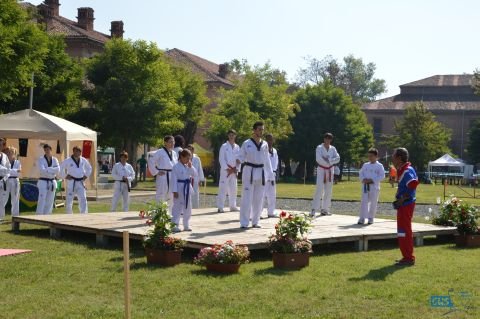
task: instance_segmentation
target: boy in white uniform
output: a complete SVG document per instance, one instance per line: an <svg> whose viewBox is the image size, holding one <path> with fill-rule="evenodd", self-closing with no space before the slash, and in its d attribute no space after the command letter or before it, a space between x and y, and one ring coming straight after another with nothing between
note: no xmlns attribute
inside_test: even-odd
<svg viewBox="0 0 480 319"><path fill-rule="evenodd" d="M8 199L8 194L6 190L6 187L9 175L8 162L8 158L6 154L2 152L5 146L5 139L0 138L0 221L3 221L5 214L5 205Z"/></svg>
<svg viewBox="0 0 480 319"><path fill-rule="evenodd" d="M88 207L86 195L86 188L84 182L92 173L92 168L87 159L81 156L82 150L77 145L73 149L73 155L62 162L60 168L60 174L61 178L66 179L67 184L66 187L66 214L73 214L73 200L76 195L78 200L80 213L84 214L88 213Z"/></svg>
<svg viewBox="0 0 480 319"><path fill-rule="evenodd" d="M362 194L360 216L358 224L364 225L365 219L368 219L368 224L373 224L378 202L380 187L380 183L385 177L385 171L383 165L377 161L378 155L378 150L372 147L368 152L368 158L369 162L364 163L359 173L359 178L362 184Z"/></svg>
<svg viewBox="0 0 480 319"><path fill-rule="evenodd" d="M124 212L129 212L129 194L131 186L131 183L134 178L135 174L133 167L127 162L128 158L128 153L124 151L120 155L120 161L115 164L112 169L112 176L114 180L114 194L112 200L112 205L111 210L112 212L116 211L116 207L121 196L123 200L122 208Z"/></svg>
<svg viewBox="0 0 480 319"><path fill-rule="evenodd" d="M174 137L170 135L164 137L164 146L155 152L153 156L152 165L149 166L150 172L156 179L156 202L168 202L169 210L171 212L173 201L172 189L172 184L171 174L173 166L178 162L177 152L173 151L174 145Z"/></svg>
<svg viewBox="0 0 480 319"><path fill-rule="evenodd" d="M227 133L228 137L228 141L221 146L219 153L220 174L219 181L219 187L217 199L217 207L219 213L223 213L224 209L225 197L228 195L230 211L238 211L236 200L237 200L237 175L240 167L237 163L238 155L239 157L240 147L235 142L236 136L237 134L235 130L231 129Z"/></svg>
<svg viewBox="0 0 480 319"><path fill-rule="evenodd" d="M172 170L172 189L173 195L172 222L176 225L172 232L180 232L179 224L181 216L183 215L183 223L184 231L192 231L189 225L192 209L192 194L193 190L192 183L192 179L197 179L197 170L193 167L191 159L191 152L186 149L179 152L179 161L174 166Z"/></svg>
<svg viewBox="0 0 480 319"><path fill-rule="evenodd" d="M205 182L205 178L204 174L200 157L196 154L194 152L194 146L191 144L187 146L187 149L193 154L192 159L192 164L195 169L196 169L197 173L197 177L193 181L193 189L194 191L192 197L192 209L194 209L199 208L200 202L200 186Z"/></svg>
<svg viewBox="0 0 480 319"><path fill-rule="evenodd" d="M5 200L3 204L3 208L4 210L10 194L11 204L11 216L19 216L19 204L20 188L19 175L21 171L21 165L20 161L16 159L17 150L13 147L9 146L7 150L8 161L7 166L9 170L8 177L6 181L6 194ZM0 216L2 218L4 216Z"/></svg>
<svg viewBox="0 0 480 319"><path fill-rule="evenodd" d="M263 122L256 122L253 126L253 137L245 141L241 147L237 164L243 163L244 167L242 173L242 191L240 211L240 225L242 229L248 228L249 222L251 217L253 228L262 228L259 224L262 208L265 187L265 183L270 183L274 181L274 176L270 160L267 143L261 139L264 130L264 126Z"/></svg>
<svg viewBox="0 0 480 319"><path fill-rule="evenodd" d="M327 132L324 136L324 142L316 148L317 175L316 186L316 190L312 206L311 216L315 217L316 211L321 209L321 216L331 215L331 205L334 171L334 165L340 162L340 157L335 147L331 145L333 138L333 134Z"/></svg>
<svg viewBox="0 0 480 319"><path fill-rule="evenodd" d="M269 156L271 164L272 169L274 174L275 180L270 182L265 185L265 199L267 203L267 218L278 217L275 213L276 199L276 180L279 163L277 150L273 146L274 138L272 134L266 134L265 139L268 145Z"/></svg>
<svg viewBox="0 0 480 319"><path fill-rule="evenodd" d="M57 185L56 177L60 170L60 166L59 162L57 158L52 156L52 149L50 145L46 144L43 147L45 154L37 160L37 166L39 170L39 179L37 183L37 187L39 192L39 196L38 200L36 213L37 215L48 214L52 213Z"/></svg>

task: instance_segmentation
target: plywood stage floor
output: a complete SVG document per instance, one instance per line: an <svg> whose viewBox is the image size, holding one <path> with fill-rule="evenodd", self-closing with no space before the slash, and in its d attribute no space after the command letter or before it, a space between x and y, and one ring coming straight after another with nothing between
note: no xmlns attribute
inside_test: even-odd
<svg viewBox="0 0 480 319"><path fill-rule="evenodd" d="M19 231L22 223L46 226L50 228L51 237L60 237L62 231L74 231L95 234L98 245L107 245L109 237L121 237L123 231L129 231L131 239L142 240L150 228L145 223L145 219L141 219L136 212L118 213L96 213L83 215L79 214L60 214L37 216L21 216L12 218L12 230ZM233 212L217 213L216 208L194 209L191 221L192 232L182 232L175 235L187 241L187 247L194 248L199 248L233 239L235 243L247 245L251 249L263 249L267 247L268 237L274 232L274 228L277 218L262 219L260 223L262 228L251 228L244 230L239 228L239 212ZM376 219L373 225L356 225L357 217L345 215L320 216L314 220L314 226L309 236L314 245L328 243L353 242L360 251L367 250L369 241L374 240L396 238L396 220ZM413 227L416 245L423 245L423 237L428 236L455 234L457 229L450 227L443 227L419 223L414 223Z"/></svg>

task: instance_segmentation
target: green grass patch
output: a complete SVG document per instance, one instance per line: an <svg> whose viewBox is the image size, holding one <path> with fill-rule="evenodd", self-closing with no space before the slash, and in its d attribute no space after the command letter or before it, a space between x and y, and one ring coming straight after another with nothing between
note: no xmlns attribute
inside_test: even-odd
<svg viewBox="0 0 480 319"><path fill-rule="evenodd" d="M187 250L184 263L174 268L161 268L148 266L139 243L132 244L131 277L133 304L133 318L441 318L476 318L480 309L480 298L478 280L480 273L480 249L458 249L451 243L427 238L423 247L416 248L417 266L400 269L392 266L392 261L400 256L394 241L371 242L369 252L355 252L351 243L316 246L309 267L298 271L281 271L273 269L269 254L265 252L254 253L252 263L242 266L239 274L227 276L210 274L191 263L193 252ZM1 247L32 249L33 253L0 258L0 300L1 318L122 318L123 296L122 254L119 241L114 241L111 249L97 249L94 245L94 236L65 232L66 239L58 240L50 239L48 229L31 225L23 225L20 234L11 234L8 223L0 226ZM459 311L443 316L449 310L431 308L430 295L447 295L451 288L455 294L453 300ZM461 291L471 293L471 299L457 297Z"/></svg>
<svg viewBox="0 0 480 319"><path fill-rule="evenodd" d="M310 199L314 197L315 185L311 184L285 183L279 183L277 186L277 197L286 198L293 198ZM360 201L361 197L361 184L352 178L352 181L344 181L334 185L333 194L333 199L337 200ZM443 185L427 184L420 184L417 191L417 203L422 204L436 204L439 197L443 202L444 189ZM446 196L454 195L462 197L466 201L476 205L480 205L480 189L476 190L476 198L472 198L474 191L473 187L466 186L458 187L454 185L448 185L446 191ZM392 202L395 196L396 188L392 188L388 182L383 182L380 194L380 202ZM138 188L143 189L154 190L155 188L153 181L140 182ZM218 194L218 187L213 185L213 181L209 181L206 190L206 194ZM241 186L238 189L240 195L241 193ZM205 191L202 186L202 193Z"/></svg>

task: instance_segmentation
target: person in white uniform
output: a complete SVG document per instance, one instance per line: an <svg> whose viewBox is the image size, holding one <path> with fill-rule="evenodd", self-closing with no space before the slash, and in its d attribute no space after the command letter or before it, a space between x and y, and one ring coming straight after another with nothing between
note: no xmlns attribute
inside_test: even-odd
<svg viewBox="0 0 480 319"><path fill-rule="evenodd" d="M219 214L224 212L224 205L227 194L228 196L230 211L238 211L236 200L237 200L237 176L240 166L237 162L240 150L240 147L235 142L237 134L235 130L231 129L227 132L228 139L221 147L219 153L220 174L219 181L219 188L217 198L217 206Z"/></svg>
<svg viewBox="0 0 480 319"><path fill-rule="evenodd" d="M39 172L39 179L37 183L37 187L39 192L39 196L37 204L36 215L51 214L53 209L55 197L57 186L56 176L60 171L60 165L58 159L52 155L52 149L50 145L46 144L43 146L44 152L44 156L40 157L37 161L37 165Z"/></svg>
<svg viewBox="0 0 480 319"><path fill-rule="evenodd" d="M265 184L274 181L274 176L270 160L267 143L261 139L264 131L264 123L259 121L253 125L253 136L242 144L237 162L237 164L242 163L244 166L242 172L242 191L240 211L240 227L243 229L248 228L250 219L254 228L260 228L259 222L262 210Z"/></svg>
<svg viewBox="0 0 480 319"><path fill-rule="evenodd" d="M194 147L191 143L190 145L188 145L186 149L187 149L191 152L192 156L192 164L195 169L196 169L197 173L197 177L193 181L192 207L192 209L194 209L199 208L200 204L200 187L204 182L205 184L205 178L203 170L202 163L200 157L196 154L194 152Z"/></svg>
<svg viewBox="0 0 480 319"><path fill-rule="evenodd" d="M135 172L132 166L127 162L128 158L128 153L124 151L120 155L120 161L115 164L112 169L112 177L114 180L114 194L113 194L111 211L113 212L116 211L117 205L120 198L122 198L122 207L124 212L129 212L129 196L131 185L131 183L135 176Z"/></svg>
<svg viewBox="0 0 480 319"><path fill-rule="evenodd" d="M173 197L171 189L171 174L173 166L178 162L177 152L173 151L174 145L174 137L170 135L164 137L164 146L154 153L152 163L149 167L150 172L156 179L156 202L168 202L169 210L171 212L173 201Z"/></svg>
<svg viewBox="0 0 480 319"><path fill-rule="evenodd" d="M8 199L8 195L6 187L9 175L8 162L8 158L6 154L2 152L5 147L5 139L0 138L0 221L3 221L5 216L5 205Z"/></svg>
<svg viewBox="0 0 480 319"><path fill-rule="evenodd" d="M86 195L86 188L84 181L92 174L92 167L86 158L81 156L82 152L81 148L76 145L73 149L73 155L62 162L60 168L60 174L61 178L66 180L66 213L69 214L73 213L73 201L75 196L78 198L80 213L84 214L88 213L88 205Z"/></svg>
<svg viewBox="0 0 480 319"><path fill-rule="evenodd" d="M177 160L179 157L180 152L184 149L185 145L185 140L183 136L181 135L175 135L174 138L174 146L173 150L175 151L177 155Z"/></svg>
<svg viewBox="0 0 480 319"><path fill-rule="evenodd" d="M183 216L183 225L184 231L192 231L189 224L192 211L192 191L193 193L192 180L197 179L197 172L191 161L192 156L189 150L185 149L180 152L179 161L174 166L172 170L172 191L173 195L172 222L176 225L173 229L173 232L180 232L179 224L181 216Z"/></svg>
<svg viewBox="0 0 480 319"><path fill-rule="evenodd" d="M316 190L312 205L311 217L315 217L316 211L321 210L321 216L331 215L331 204L334 173L334 165L340 162L340 157L335 147L331 143L333 139L333 134L327 132L324 136L324 142L316 148L317 175L316 184Z"/></svg>
<svg viewBox="0 0 480 319"><path fill-rule="evenodd" d="M4 209L10 195L11 207L11 216L18 216L19 214L20 184L19 179L19 175L21 171L21 165L20 161L16 158L17 153L17 149L11 146L6 149L6 154L8 158L7 166L9 170L8 174L8 178L4 190L6 193L6 197L3 206Z"/></svg>
<svg viewBox="0 0 480 319"><path fill-rule="evenodd" d="M279 166L279 162L277 150L273 147L274 139L273 134L265 134L265 140L268 145L268 151L272 169L274 174L275 180L270 182L265 185L265 200L267 204L267 217L270 218L274 217L278 217L275 212L276 200L276 183L277 171Z"/></svg>
<svg viewBox="0 0 480 319"><path fill-rule="evenodd" d="M373 224L377 209L381 181L385 178L385 171L383 165L378 162L378 150L372 147L368 152L368 162L364 163L359 173L359 178L362 184L362 193L360 213L358 224L364 225L366 219L368 219L368 224Z"/></svg>

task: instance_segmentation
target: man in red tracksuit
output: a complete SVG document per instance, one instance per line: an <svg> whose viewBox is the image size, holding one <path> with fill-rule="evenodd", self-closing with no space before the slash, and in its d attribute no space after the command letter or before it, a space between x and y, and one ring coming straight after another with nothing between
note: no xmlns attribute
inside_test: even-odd
<svg viewBox="0 0 480 319"><path fill-rule="evenodd" d="M409 159L409 154L406 148L396 148L392 156L392 161L397 170L398 188L396 195L396 199L393 203L393 207L397 209L397 233L399 245L403 258L395 263L398 266L413 266L415 263L415 257L413 254L413 244L412 219L414 211L416 198L416 189L419 183L415 170L408 161Z"/></svg>

